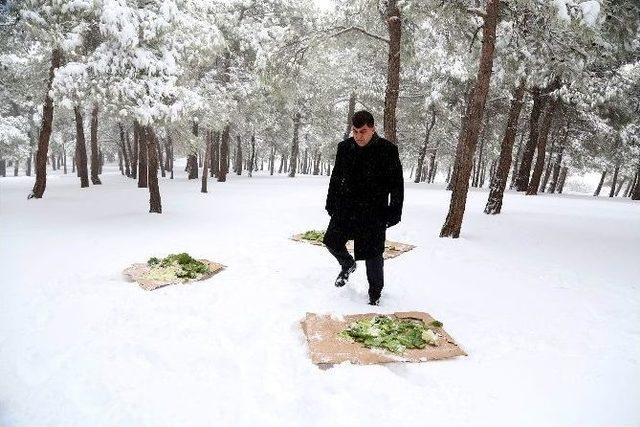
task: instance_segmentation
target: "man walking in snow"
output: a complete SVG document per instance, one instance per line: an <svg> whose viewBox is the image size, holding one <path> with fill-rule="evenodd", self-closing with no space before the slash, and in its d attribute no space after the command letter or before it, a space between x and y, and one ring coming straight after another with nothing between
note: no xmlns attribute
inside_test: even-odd
<svg viewBox="0 0 640 427"><path fill-rule="evenodd" d="M397 146L376 133L373 116L368 111L357 111L352 118L352 137L339 143L334 168L332 172L325 207L331 219L323 241L332 255L337 259L341 266L341 270L335 282L335 286L340 287L345 285L350 275L356 268L356 260L365 260L369 291L369 305L378 305L384 284L383 257L386 229L400 222L402 210L404 189L403 173ZM354 259L345 248L347 240L354 240Z"/></svg>

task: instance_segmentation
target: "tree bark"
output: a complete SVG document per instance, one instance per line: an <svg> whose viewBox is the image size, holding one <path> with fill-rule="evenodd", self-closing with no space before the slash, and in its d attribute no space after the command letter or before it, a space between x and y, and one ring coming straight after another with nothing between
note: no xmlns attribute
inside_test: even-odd
<svg viewBox="0 0 640 427"><path fill-rule="evenodd" d="M487 203L484 212L487 214L499 214L501 210L505 188L511 164L513 147L517 131L518 120L522 109L525 89L525 84L524 79L521 79L514 93L509 112L506 128L502 142L497 168L490 184L490 191Z"/></svg>
<svg viewBox="0 0 640 427"><path fill-rule="evenodd" d="M604 170L603 171L601 175L601 178L597 187L593 195L595 197L599 196L600 192L604 182L607 172L608 171Z"/></svg>
<svg viewBox="0 0 640 427"><path fill-rule="evenodd" d="M254 169L254 164L256 160L255 158L256 156L256 148L255 137L255 133L253 133L251 137L251 146L250 161L250 165L248 169L248 176L252 178L252 173Z"/></svg>
<svg viewBox="0 0 640 427"><path fill-rule="evenodd" d="M466 87L465 94L465 100L461 107L461 122L455 154L450 179L447 186L447 190L453 190L458 173L459 165L459 159L461 158L466 134L469 111L473 94L473 88Z"/></svg>
<svg viewBox="0 0 640 427"><path fill-rule="evenodd" d="M225 182L228 171L228 162L230 131L230 124L227 124L222 132L220 150L220 164L219 166L220 170L217 181L220 182Z"/></svg>
<svg viewBox="0 0 640 427"><path fill-rule="evenodd" d="M274 172L275 164L275 145L272 144L271 147L269 162L269 168L270 176L273 176Z"/></svg>
<svg viewBox="0 0 640 427"><path fill-rule="evenodd" d="M139 125L136 120L135 125L138 129L137 135L138 139L139 154L138 165L138 188L148 188L148 151L147 146L149 142L148 141L149 136L144 132L146 132L145 127Z"/></svg>
<svg viewBox="0 0 640 427"><path fill-rule="evenodd" d="M435 108L431 107L431 118L430 122L426 125L425 137L424 141L419 153L418 160L416 167L416 173L414 179L414 183L419 183L422 177L422 172L424 161L426 154L430 138L430 134L435 124L436 117L436 113Z"/></svg>
<svg viewBox="0 0 640 427"><path fill-rule="evenodd" d="M81 111L79 106L75 106L74 111L76 127L76 163L78 176L80 177L81 183L81 188L89 187L89 183L87 161L86 145L84 131L84 125Z"/></svg>
<svg viewBox="0 0 640 427"><path fill-rule="evenodd" d="M53 100L50 95L50 93L56 69L60 66L62 59L62 50L57 47L53 49L51 56L51 63L49 71L49 77L44 101L41 124L36 155L36 178L34 186L28 198L41 198L45 192L46 186L46 163L52 129L54 109Z"/></svg>
<svg viewBox="0 0 640 427"><path fill-rule="evenodd" d="M132 171L132 178L137 180L138 175L138 171L139 153L140 149L139 144L139 126L137 126L137 122L134 122L133 143ZM128 132L127 135L128 137Z"/></svg>
<svg viewBox="0 0 640 427"><path fill-rule="evenodd" d="M128 145L125 141L125 134L123 126L121 122L118 123L119 129L121 146L121 150L123 155L124 170L127 177L131 176L130 164L129 157L127 151L127 145Z"/></svg>
<svg viewBox="0 0 640 427"><path fill-rule="evenodd" d="M539 86L532 89L533 104L529 121L529 134L527 142L524 147L522 158L519 164L515 187L517 191L527 191L529 184L529 180L533 158L535 152L538 139L539 129L539 121L545 105L546 99L543 95Z"/></svg>
<svg viewBox="0 0 640 427"><path fill-rule="evenodd" d="M288 176L292 178L295 177L298 157L299 149L299 130L301 118L301 113L296 113L293 118L294 125L292 145L291 147L290 168Z"/></svg>
<svg viewBox="0 0 640 427"><path fill-rule="evenodd" d="M243 167L243 155L242 148L241 139L240 135L237 135L236 142L236 151L235 149L236 154L235 159L235 171L237 175L242 175Z"/></svg>
<svg viewBox="0 0 640 427"><path fill-rule="evenodd" d="M145 126L141 131L142 135L141 142L146 146L144 151L147 153L146 157L148 161L148 186L150 197L150 213L162 213L161 199L158 181L158 173L157 142L155 133L153 130L152 126Z"/></svg>
<svg viewBox="0 0 640 427"><path fill-rule="evenodd" d="M154 139L157 153L158 164L160 168L162 177L166 177L165 166L165 164L163 160L161 144L160 145L159 139L156 134Z"/></svg>
<svg viewBox="0 0 640 427"><path fill-rule="evenodd" d="M551 180L549 184L548 193L554 194L556 190L560 172L563 155L564 150L568 139L569 131L568 127L570 123L567 123L562 141L559 147L554 164L553 164Z"/></svg>
<svg viewBox="0 0 640 427"><path fill-rule="evenodd" d="M512 189L514 188L519 168L519 163L522 151L525 132L523 131L520 138L515 158L513 160L513 168L509 188Z"/></svg>
<svg viewBox="0 0 640 427"><path fill-rule="evenodd" d="M560 102L559 98L550 100L540 121L540 126L538 130L537 149L537 156L534 169L526 195L537 195L544 166L544 161L548 136L555 111Z"/></svg>
<svg viewBox="0 0 640 427"><path fill-rule="evenodd" d="M484 111L489 86L492 73L493 57L496 39L496 29L500 4L499 0L489 0L486 4L486 11L484 19L482 48L477 78L469 108L468 121L464 143L462 149L458 174L454 185L448 214L439 237L448 237L459 238L469 185L469 180L471 169L471 162L474 155Z"/></svg>
<svg viewBox="0 0 640 427"><path fill-rule="evenodd" d="M620 166L620 165L619 161L615 166L614 170L614 174L613 174L611 187L609 195L609 197L614 197L617 183Z"/></svg>
<svg viewBox="0 0 640 427"><path fill-rule="evenodd" d="M100 166L99 161L99 153L97 140L98 122L98 106L94 105L91 115L90 133L91 153L91 163L90 167L91 175L91 181L93 185L100 185L101 183L100 179L98 175Z"/></svg>
<svg viewBox="0 0 640 427"><path fill-rule="evenodd" d="M628 177L623 177L616 189L614 195L617 198L622 188L627 181L628 179Z"/></svg>
<svg viewBox="0 0 640 427"><path fill-rule="evenodd" d="M351 122L353 115L355 111L356 97L356 93L352 92L350 96L348 107L347 117L346 128L345 132L343 136L343 139L348 139L351 132L352 123Z"/></svg>
<svg viewBox="0 0 640 427"><path fill-rule="evenodd" d="M174 179L174 149L173 142L170 131L167 131L168 156L169 156L170 178L170 179Z"/></svg>
<svg viewBox="0 0 640 427"><path fill-rule="evenodd" d="M401 58L401 28L402 30L401 15L396 0L387 0L386 17L389 36L387 83L385 92L384 113L384 134L386 139L397 145L396 114L396 110L399 93L399 89Z"/></svg>
<svg viewBox="0 0 640 427"><path fill-rule="evenodd" d="M568 167L562 167L560 173L560 175L558 185L558 194L562 194L564 187L567 175L568 175Z"/></svg>
<svg viewBox="0 0 640 427"><path fill-rule="evenodd" d="M198 149L194 148L192 153L188 154L187 159L187 171L189 180L198 178L198 170L199 166L198 165L197 150ZM193 123L192 130L193 135L197 138L199 137L199 131L198 122L194 121Z"/></svg>
<svg viewBox="0 0 640 427"><path fill-rule="evenodd" d="M634 186L632 191L631 192L631 199L634 200L640 200L640 162L639 162L637 167L636 178Z"/></svg>
<svg viewBox="0 0 640 427"><path fill-rule="evenodd" d="M209 165L211 161L211 155L212 139L211 131L208 131L205 139L206 143L203 168L202 174L201 191L203 194L208 192L207 186L208 182L207 183L208 177L208 171Z"/></svg>
<svg viewBox="0 0 640 427"><path fill-rule="evenodd" d="M539 188L539 192L544 193L546 190L547 186L550 176L552 168L552 164L553 156L555 148L555 138L553 138L551 146L546 157L546 165L544 168L544 175L541 183Z"/></svg>

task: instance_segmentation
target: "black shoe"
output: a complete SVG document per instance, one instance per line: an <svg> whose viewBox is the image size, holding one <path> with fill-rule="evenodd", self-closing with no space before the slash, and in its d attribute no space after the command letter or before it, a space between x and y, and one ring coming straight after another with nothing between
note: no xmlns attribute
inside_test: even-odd
<svg viewBox="0 0 640 427"><path fill-rule="evenodd" d="M350 267L344 268L342 270L339 274L335 282L335 286L338 287L343 287L346 283L347 282L350 275L350 274L354 272L356 268L356 263L354 260L354 262Z"/></svg>
<svg viewBox="0 0 640 427"><path fill-rule="evenodd" d="M379 304L380 298L376 298L378 299L373 300L375 299L370 299L368 305L374 306L378 306Z"/></svg>

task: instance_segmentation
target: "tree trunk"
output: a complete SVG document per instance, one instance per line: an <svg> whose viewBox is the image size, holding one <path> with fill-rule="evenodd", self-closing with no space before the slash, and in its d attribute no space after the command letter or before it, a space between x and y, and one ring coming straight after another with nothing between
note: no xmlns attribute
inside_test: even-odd
<svg viewBox="0 0 640 427"><path fill-rule="evenodd" d="M542 90L538 87L534 87L532 90L533 104L529 121L529 136L523 151L522 157L518 169L518 175L516 179L515 186L517 191L527 191L529 184L529 179L533 158L538 140L539 124L540 118L546 102L546 97L542 95Z"/></svg>
<svg viewBox="0 0 640 427"><path fill-rule="evenodd" d="M525 89L525 80L521 79L516 89L515 89L508 116L506 129L502 140L499 158L496 171L491 180L489 197L484 212L487 214L499 214L501 210L506 183L511 165L513 147L517 131L518 120L522 109Z"/></svg>
<svg viewBox="0 0 640 427"><path fill-rule="evenodd" d="M170 177L170 179L174 179L174 150L172 136L171 138L171 134L168 130L167 133L168 155L169 159Z"/></svg>
<svg viewBox="0 0 640 427"><path fill-rule="evenodd" d="M560 102L559 98L557 98L549 101L546 109L541 118L537 142L537 156L534 169L526 195L537 195L544 166L544 161L548 136L552 122L554 113Z"/></svg>
<svg viewBox="0 0 640 427"><path fill-rule="evenodd" d="M68 173L67 168L67 153L63 143L63 150L62 154L63 164L63 173L66 175Z"/></svg>
<svg viewBox="0 0 640 427"><path fill-rule="evenodd" d="M627 181L628 179L628 177L623 177L616 189L614 195L617 198L622 188Z"/></svg>
<svg viewBox="0 0 640 427"><path fill-rule="evenodd" d="M230 134L229 136L230 128L230 124L227 124L222 132L220 150L220 171L218 177L218 182L225 182L228 171L228 164L229 144Z"/></svg>
<svg viewBox="0 0 640 427"><path fill-rule="evenodd" d="M545 171L538 191L544 193L547 187L547 184L549 180L552 168L552 163L555 146L555 137L552 141L552 144L547 155L546 165L544 168Z"/></svg>
<svg viewBox="0 0 640 427"><path fill-rule="evenodd" d="M628 183L623 194L623 197L630 197L638 176L637 172L633 177Z"/></svg>
<svg viewBox="0 0 640 427"><path fill-rule="evenodd" d="M343 136L343 139L348 139L351 132L352 123L351 122L353 115L355 111L356 97L356 93L352 92L349 100L347 117L346 128L345 132Z"/></svg>
<svg viewBox="0 0 640 427"><path fill-rule="evenodd" d="M128 145L125 141L125 134L123 126L121 122L118 123L119 129L120 139L122 155L123 155L124 171L126 176L129 177L131 176L130 164L129 157L127 151L127 145Z"/></svg>
<svg viewBox="0 0 640 427"><path fill-rule="evenodd" d="M138 171L139 153L140 149L139 148L139 126L134 121L133 145L132 169L132 178L137 180L138 175ZM128 132L127 135L128 138Z"/></svg>
<svg viewBox="0 0 640 427"><path fill-rule="evenodd" d="M558 183L558 194L562 194L564 187L567 175L568 175L568 167L562 167L560 173L560 175Z"/></svg>
<svg viewBox="0 0 640 427"><path fill-rule="evenodd" d="M207 193L208 191L207 186L208 182L208 167L209 169L211 159L212 137L211 131L208 131L206 135L205 141L206 141L204 160L202 175L201 190L202 193Z"/></svg>
<svg viewBox="0 0 640 427"><path fill-rule="evenodd" d="M288 176L291 177L295 177L298 157L299 149L299 130L301 117L301 113L296 113L293 118L294 125L292 145L291 147L290 168Z"/></svg>
<svg viewBox="0 0 640 427"><path fill-rule="evenodd" d="M631 199L634 200L640 200L640 162L637 167L636 177L634 186L632 191L631 192Z"/></svg>
<svg viewBox="0 0 640 427"><path fill-rule="evenodd" d="M554 164L553 164L551 180L549 184L548 193L554 194L556 190L560 172L563 154L566 144L568 137L569 132L568 128L569 124L568 122L564 134L562 142L559 147Z"/></svg>
<svg viewBox="0 0 640 427"><path fill-rule="evenodd" d="M272 143L271 148L269 162L269 168L270 176L273 176L274 172L275 162L275 147Z"/></svg>
<svg viewBox="0 0 640 427"><path fill-rule="evenodd" d="M523 143L525 132L523 131L520 138L516 155L513 161L513 167L511 179L509 187L510 189L514 189L516 179L518 174L520 158L522 153Z"/></svg>
<svg viewBox="0 0 640 427"><path fill-rule="evenodd" d="M250 161L250 165L248 169L248 176L252 178L252 173L254 169L254 164L256 160L256 148L255 137L255 133L253 133L251 137L251 146Z"/></svg>
<svg viewBox="0 0 640 427"><path fill-rule="evenodd" d="M161 175L162 177L166 177L165 168L165 164L163 160L161 145L158 137L155 135L154 139L156 151L157 151L157 157L158 165L161 171Z"/></svg>
<svg viewBox="0 0 640 427"><path fill-rule="evenodd" d="M38 141L38 148L36 154L36 178L34 186L31 193L27 198L42 198L46 187L46 163L50 137L52 130L54 108L53 101L50 94L55 71L61 64L62 56L62 50L58 48L54 48L51 55L51 63L49 71L49 77L45 94L40 131Z"/></svg>
<svg viewBox="0 0 640 427"><path fill-rule="evenodd" d="M613 174L611 187L609 195L609 197L614 197L617 183L620 166L620 165L619 161L615 166L614 170L614 174Z"/></svg>
<svg viewBox="0 0 640 427"><path fill-rule="evenodd" d="M459 165L459 159L461 158L463 149L467 126L470 104L473 93L473 89L468 87L465 91L465 100L461 107L461 122L456 148L450 179L447 186L447 190L453 190L458 173Z"/></svg>
<svg viewBox="0 0 640 427"><path fill-rule="evenodd" d="M148 150L147 148L149 143L148 138L151 137L145 134L145 127L139 125L136 120L135 125L138 129L137 135L138 135L139 158L138 169L138 188L148 188Z"/></svg>
<svg viewBox="0 0 640 427"><path fill-rule="evenodd" d="M161 198L159 191L158 176L158 169L157 146L158 142L152 126L146 126L141 129L142 136L140 141L147 148L143 150L147 153L146 157L148 161L148 186L150 197L150 213L162 213Z"/></svg>
<svg viewBox="0 0 640 427"><path fill-rule="evenodd" d="M469 108L468 121L464 143L462 149L458 174L454 185L448 214L439 237L448 237L459 238L467 197L472 160L477 142L483 115L492 72L493 56L496 39L496 30L499 8L499 0L489 0L486 4L486 11L484 19L482 49L477 77Z"/></svg>
<svg viewBox="0 0 640 427"><path fill-rule="evenodd" d="M608 171L604 170L601 175L601 178L597 187L593 195L595 197L599 196L600 192L604 182L607 172Z"/></svg>
<svg viewBox="0 0 640 427"><path fill-rule="evenodd" d="M384 134L386 139L397 145L396 122L396 110L399 93L399 89L401 58L401 32L402 28L401 15L396 0L387 0L386 12L386 16L389 38L388 55L387 83L385 92L384 113Z"/></svg>
<svg viewBox="0 0 640 427"><path fill-rule="evenodd" d="M240 135L237 135L236 142L236 151L235 149L236 154L235 159L235 171L237 175L242 175L243 167L243 155L242 148L241 139Z"/></svg>
<svg viewBox="0 0 640 427"><path fill-rule="evenodd" d="M214 134L214 140L212 141L211 156L211 177L218 177L220 169L220 144L221 134L218 130Z"/></svg>
<svg viewBox="0 0 640 427"><path fill-rule="evenodd" d="M416 167L416 173L414 179L414 183L420 183L422 176L422 171L427 150L430 138L430 134L435 124L436 114L435 108L431 107L431 118L430 122L426 125L425 137L424 141L419 153L418 160Z"/></svg>
<svg viewBox="0 0 640 427"><path fill-rule="evenodd" d="M187 157L187 161L186 168L189 180L198 178L198 169L199 167L198 162L197 149L193 147L193 152L189 153ZM192 127L192 133L197 139L199 136L199 131L198 122L194 121Z"/></svg>
<svg viewBox="0 0 640 427"><path fill-rule="evenodd" d="M90 132L91 154L91 162L90 167L91 177L91 181L93 185L100 185L101 183L100 179L98 175L99 171L99 153L97 141L98 121L98 106L94 105L91 115Z"/></svg>
<svg viewBox="0 0 640 427"><path fill-rule="evenodd" d="M76 158L77 172L81 182L81 188L89 187L89 183L87 163L86 145L84 131L84 125L82 116L79 105L74 108L76 128Z"/></svg>
<svg viewBox="0 0 640 427"><path fill-rule="evenodd" d="M120 147L118 147L117 152L117 157L119 169L122 175L125 175L123 161L123 157L122 148Z"/></svg>

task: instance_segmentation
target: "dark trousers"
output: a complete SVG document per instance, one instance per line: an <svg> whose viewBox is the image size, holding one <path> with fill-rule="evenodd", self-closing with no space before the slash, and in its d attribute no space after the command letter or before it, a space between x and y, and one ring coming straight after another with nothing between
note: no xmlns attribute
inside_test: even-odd
<svg viewBox="0 0 640 427"><path fill-rule="evenodd" d="M382 254L378 256L371 258L365 260L366 266L367 279L369 284L369 289L368 293L370 301L375 301L379 299L384 285L384 270L383 272L384 260ZM335 247L328 247L329 252L337 259L343 269L351 266L355 261L346 248L346 241L341 246Z"/></svg>

